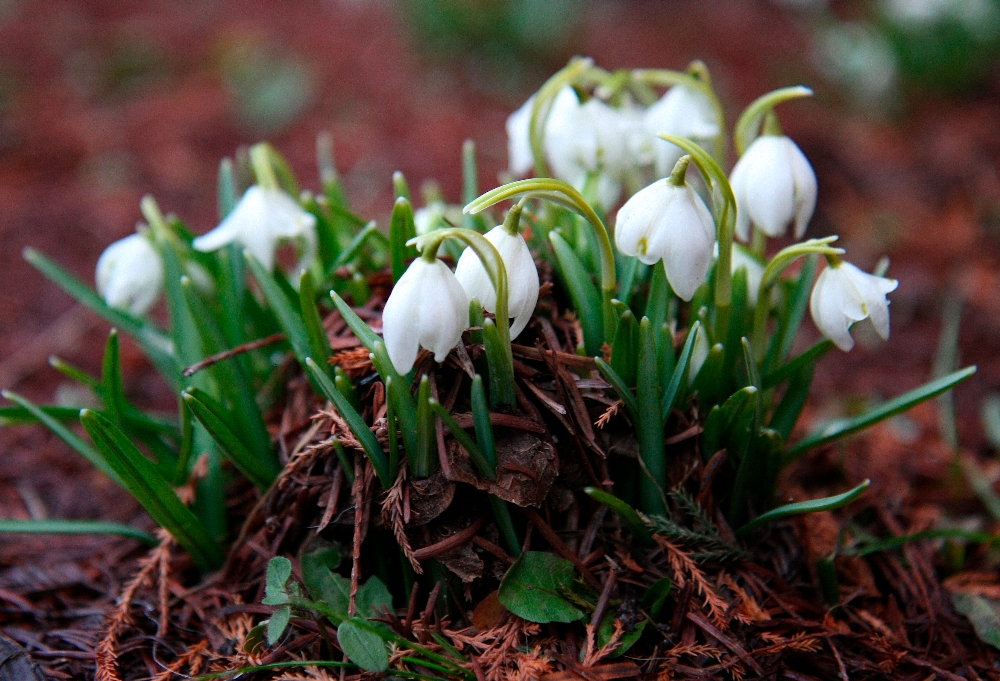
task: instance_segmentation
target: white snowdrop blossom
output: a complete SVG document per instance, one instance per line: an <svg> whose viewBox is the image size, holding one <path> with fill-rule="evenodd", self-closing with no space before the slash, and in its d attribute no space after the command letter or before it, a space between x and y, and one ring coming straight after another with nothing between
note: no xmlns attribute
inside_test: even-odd
<svg viewBox="0 0 1000 681"><path fill-rule="evenodd" d="M596 201L606 208L615 205L621 194L623 176L637 163L634 155L644 143L640 136L647 136L642 128L641 110L631 106L616 109L594 96L582 104L572 87L566 86L560 90L552 102L543 130L543 143L546 160L554 177L565 181L582 191L591 177L596 177L594 192ZM518 178L530 173L534 165L530 142L530 119L535 100L534 95L508 118L506 125L508 137L509 171Z"/></svg>
<svg viewBox="0 0 1000 681"><path fill-rule="evenodd" d="M440 260L429 261L422 256L414 260L395 285L383 309L383 337L390 360L400 374L408 374L415 362L420 346L432 351L437 362L443 362L451 350L460 342L462 333L469 326L469 299L454 273Z"/></svg>
<svg viewBox="0 0 1000 681"><path fill-rule="evenodd" d="M268 270L274 269L276 251L281 241L289 240L297 242L300 247L300 258L298 269L304 269L316 254L316 244L315 217L301 208L295 200L282 190L264 188L255 184L249 188L232 211L216 228L194 240L192 245L196 250L208 252L216 250L234 242L245 248Z"/></svg>
<svg viewBox="0 0 1000 681"><path fill-rule="evenodd" d="M849 351L855 343L849 331L854 322L869 318L880 337L887 340L889 336L890 324L887 294L897 288L898 284L896 280L869 274L846 261L828 266L819 276L812 291L810 302L810 311L816 325L822 333L844 351Z"/></svg>
<svg viewBox="0 0 1000 681"><path fill-rule="evenodd" d="M782 236L793 221L796 238L800 238L813 214L817 197L817 180L811 165L796 144L788 136L764 135L754 141L735 165L731 174L730 181L737 203L736 235L743 241L749 240L751 221L770 237Z"/></svg>
<svg viewBox="0 0 1000 681"><path fill-rule="evenodd" d="M655 138L660 134L668 134L688 138L704 147L708 146L719 134L718 116L710 98L706 93L691 87L680 85L671 88L656 102L645 111L642 123L647 137L653 145L654 157L654 166L657 177L668 176L677 161L685 152L674 144Z"/></svg>
<svg viewBox="0 0 1000 681"><path fill-rule="evenodd" d="M508 309L510 315L514 320L510 330L511 339L516 338L525 327L534 311L539 293L539 278L533 258L524 239L520 234L512 235L502 224L494 228L483 236L497 248L507 273ZM471 248L466 248L458 262L455 274L469 299L477 298L488 312L496 313L496 292L486 271L479 258Z"/></svg>
<svg viewBox="0 0 1000 681"><path fill-rule="evenodd" d="M164 270L161 258L149 237L136 233L110 244L98 259L95 276L97 291L110 307L125 310L134 315L142 315L149 311L158 299L164 284Z"/></svg>
<svg viewBox="0 0 1000 681"><path fill-rule="evenodd" d="M676 294L685 301L690 301L698 287L705 282L712 262L715 240L715 226L711 214L700 197L686 183L676 186L670 178L657 181L634 194L618 211L615 232L615 243L622 253L636 257L644 264L651 265L662 259L668 281Z"/></svg>
<svg viewBox="0 0 1000 681"><path fill-rule="evenodd" d="M447 208L446 204L441 201L432 201L432 202L418 209L414 213L414 220L416 235L421 236L443 225L443 221Z"/></svg>

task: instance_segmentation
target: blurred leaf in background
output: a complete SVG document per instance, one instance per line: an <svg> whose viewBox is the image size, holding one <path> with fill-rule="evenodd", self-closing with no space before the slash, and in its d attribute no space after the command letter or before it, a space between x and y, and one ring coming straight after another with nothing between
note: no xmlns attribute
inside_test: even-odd
<svg viewBox="0 0 1000 681"><path fill-rule="evenodd" d="M571 0L406 0L395 3L406 26L410 27L418 44L424 49L446 58L464 55L471 58L479 70L499 80L501 86L516 87L534 67L548 71L552 65L562 63L573 50L573 37L580 25L588 3Z"/></svg>
<svg viewBox="0 0 1000 681"><path fill-rule="evenodd" d="M260 38L245 35L236 37L222 46L220 61L220 70L240 122L254 132L271 133L287 128L297 120L313 102L316 94L316 79L312 70L304 60L283 51Z"/></svg>

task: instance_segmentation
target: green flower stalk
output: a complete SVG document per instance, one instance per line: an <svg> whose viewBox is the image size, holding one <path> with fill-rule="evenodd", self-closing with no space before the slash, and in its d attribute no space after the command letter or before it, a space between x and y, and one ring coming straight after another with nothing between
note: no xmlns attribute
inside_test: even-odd
<svg viewBox="0 0 1000 681"><path fill-rule="evenodd" d="M527 199L536 198L550 201L580 214L589 222L595 231L600 254L600 277L602 306L603 336L606 342L612 342L617 325L617 317L611 302L616 294L616 275L614 255L609 234L602 220L579 192L566 182L551 178L533 178L509 183L482 195L462 210L467 213L476 214L496 204L508 199L521 198ZM500 313L498 308L497 316L499 321Z"/></svg>

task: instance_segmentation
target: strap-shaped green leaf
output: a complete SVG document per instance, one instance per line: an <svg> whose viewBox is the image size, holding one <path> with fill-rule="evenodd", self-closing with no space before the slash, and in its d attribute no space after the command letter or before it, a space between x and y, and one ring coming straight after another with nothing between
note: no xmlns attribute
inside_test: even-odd
<svg viewBox="0 0 1000 681"><path fill-rule="evenodd" d="M626 310L620 317L618 326L613 345L610 365L629 387L636 385L637 364L639 351L639 326L631 310Z"/></svg>
<svg viewBox="0 0 1000 681"><path fill-rule="evenodd" d="M106 410L116 424L121 425L123 415L126 409L127 402L124 393L124 388L121 370L119 344L117 332L113 327L109 333L102 365L101 393Z"/></svg>
<svg viewBox="0 0 1000 681"><path fill-rule="evenodd" d="M305 363L307 369L320 388L321 393L332 402L362 447L369 459L384 489L389 489L393 481L389 473L389 461L375 435L365 423L361 416L351 405L348 399L340 392L329 378L312 359L307 357Z"/></svg>
<svg viewBox="0 0 1000 681"><path fill-rule="evenodd" d="M486 475L495 479L498 463L498 459L496 451L494 434L482 379L477 373L472 379L471 394L471 405L476 439L482 451L485 460L491 471Z"/></svg>
<svg viewBox="0 0 1000 681"><path fill-rule="evenodd" d="M223 405L202 390L192 387L182 392L182 398L191 412L222 449L237 468L256 486L262 490L267 489L276 477L279 471L278 461L271 450L264 455L255 451L242 440L245 435Z"/></svg>
<svg viewBox="0 0 1000 681"><path fill-rule="evenodd" d="M773 521L793 516L816 512L833 510L843 507L856 499L867 490L871 483L867 479L856 487L842 494L829 497L788 504L777 508L765 513L738 529L736 533L738 537L743 537L763 525Z"/></svg>
<svg viewBox="0 0 1000 681"><path fill-rule="evenodd" d="M46 427L89 462L110 478L122 486L122 481L100 453L91 445L61 422L58 418L29 400L14 392L5 390L2 394L4 398L15 403L28 414ZM79 418L79 409L74 409L77 419Z"/></svg>
<svg viewBox="0 0 1000 681"><path fill-rule="evenodd" d="M595 357L595 362L603 377L610 383L628 411L630 419L636 424L638 421L638 408L636 400L630 389L622 377L617 374L612 367L599 357Z"/></svg>
<svg viewBox="0 0 1000 681"><path fill-rule="evenodd" d="M222 555L217 544L201 521L180 500L167 481L114 424L96 412L84 408L80 414L80 421L109 466L116 472L125 486L150 514L153 519L170 533L204 571L221 565Z"/></svg>
<svg viewBox="0 0 1000 681"><path fill-rule="evenodd" d="M426 478L436 471L438 462L435 435L435 424L432 407L430 403L431 395L429 377L425 374L421 379L418 391L417 404L417 445L416 454L410 458L410 470L415 478Z"/></svg>
<svg viewBox="0 0 1000 681"><path fill-rule="evenodd" d="M631 531L636 539L645 545L651 545L653 541L649 527L636 510L619 498L598 488L592 487L585 487L584 492L596 501L608 507L624 521Z"/></svg>
<svg viewBox="0 0 1000 681"><path fill-rule="evenodd" d="M837 420L823 428L819 432L807 437L786 450L784 456L784 464L787 465L812 449L823 446L871 426L881 421L903 412L954 387L974 374L977 370L977 366L970 366L933 381L897 397L859 416Z"/></svg>
<svg viewBox="0 0 1000 681"><path fill-rule="evenodd" d="M169 383L175 387L179 384L180 368L174 356L173 344L169 337L151 322L135 317L125 312L108 306L99 295L78 279L41 253L31 248L26 248L23 252L23 257L47 278L80 303L101 317L110 324L133 337L142 348L144 353Z"/></svg>
<svg viewBox="0 0 1000 681"><path fill-rule="evenodd" d="M322 320L316 302L316 291L311 273L307 270L302 273L300 280L299 299L302 320L307 338L310 356L321 366L326 368L329 374L329 360L331 353L331 348L329 340L323 327Z"/></svg>
<svg viewBox="0 0 1000 681"><path fill-rule="evenodd" d="M575 309L583 331L586 354L592 356L599 354L604 338L601 297L590 277L589 272L567 241L556 229L549 233L549 238L557 260L558 270Z"/></svg>
<svg viewBox="0 0 1000 681"><path fill-rule="evenodd" d="M407 241L416 235L414 220L414 214L409 200L404 196L399 196L395 202L391 218L389 232L389 248L391 268L394 283L398 281L405 271L406 267L405 259L415 256L415 249L406 246Z"/></svg>
<svg viewBox="0 0 1000 681"><path fill-rule="evenodd" d="M481 474L492 480L496 479L495 465L491 466L489 461L475 441L465 431L440 403L432 399L428 401L433 410L459 443L468 453L473 463Z"/></svg>
<svg viewBox="0 0 1000 681"><path fill-rule="evenodd" d="M662 410L656 347L651 322L644 316L639 325L637 380L636 398L638 421L635 425L639 444L639 456L644 469L639 488L643 511L647 513L664 513L666 509L664 495L666 483L666 457L664 441L664 418Z"/></svg>
<svg viewBox="0 0 1000 681"><path fill-rule="evenodd" d="M0 533L19 534L58 534L81 535L96 534L115 535L137 539L147 544L154 545L159 543L155 537L132 526L119 523L87 520L33 519L0 519Z"/></svg>
<svg viewBox="0 0 1000 681"><path fill-rule="evenodd" d="M697 320L690 328L680 355L677 360L670 382L664 391L662 405L664 421L668 418L673 408L682 384L685 379L696 336L702 325Z"/></svg>

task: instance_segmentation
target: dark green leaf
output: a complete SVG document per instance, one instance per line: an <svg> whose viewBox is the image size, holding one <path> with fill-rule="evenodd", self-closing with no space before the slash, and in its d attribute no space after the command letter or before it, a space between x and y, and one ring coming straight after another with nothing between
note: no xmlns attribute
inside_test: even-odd
<svg viewBox="0 0 1000 681"><path fill-rule="evenodd" d="M44 425L74 450L103 473L120 485L125 486L114 470L107 462L100 452L75 433L54 416L25 398L13 392L4 390L2 394L4 398L17 404L39 422ZM76 418L79 419L79 410L75 409Z"/></svg>
<svg viewBox="0 0 1000 681"><path fill-rule="evenodd" d="M690 328L686 339L676 363L669 385L665 389L663 395L662 411L664 420L669 417L675 403L682 384L686 377L689 363L697 333L701 327L701 323L696 321Z"/></svg>
<svg viewBox="0 0 1000 681"><path fill-rule="evenodd" d="M596 501L607 506L621 518L629 528L636 539L642 544L649 545L653 544L652 535L646 523L632 507L614 495L594 487L585 487L584 492Z"/></svg>
<svg viewBox="0 0 1000 681"><path fill-rule="evenodd" d="M600 295L592 280L589 272L572 248L556 229L548 233L557 261L559 274L569 295L583 330L585 350L588 356L595 356L599 354L603 341L603 315Z"/></svg>
<svg viewBox="0 0 1000 681"><path fill-rule="evenodd" d="M332 402L366 453L384 489L390 489L392 482L389 476L388 460L377 439L360 415L354 409L329 378L316 364L312 359L307 357L305 361L307 369L320 388L321 393Z"/></svg>
<svg viewBox="0 0 1000 681"><path fill-rule="evenodd" d="M272 451L268 451L266 457L262 457L250 449L240 436L241 430L232 420L225 407L205 392L195 388L190 388L182 393L182 398L192 413L240 471L256 486L262 490L267 489L277 476L280 469L277 459Z"/></svg>
<svg viewBox="0 0 1000 681"><path fill-rule="evenodd" d="M516 402L516 393L513 368L509 345L503 341L499 330L492 319L488 318L483 321L484 352L489 370L490 392L490 400L493 405L501 405L514 406Z"/></svg>
<svg viewBox="0 0 1000 681"><path fill-rule="evenodd" d="M559 622L572 622L584 618L584 612L565 596L571 593L574 579L574 567L572 562L546 552L530 551L522 554L511 567L503 578L498 593L498 601L511 612L529 621L538 623Z"/></svg>
<svg viewBox="0 0 1000 681"><path fill-rule="evenodd" d="M889 401L870 411L855 417L837 420L814 434L807 437L785 451L784 460L786 465L812 449L826 445L839 439L869 427L883 420L905 411L952 388L975 373L977 367L971 366L930 382Z"/></svg>
<svg viewBox="0 0 1000 681"><path fill-rule="evenodd" d="M287 583L291 576L292 566L289 559L281 556L276 556L269 561L267 566L265 588L265 604L282 604L288 602Z"/></svg>
<svg viewBox="0 0 1000 681"><path fill-rule="evenodd" d="M815 364L810 363L802 365L796 373L792 375L787 388L780 402L775 407L768 426L781 434L782 438L787 440L794 428L808 399L809 393L814 375Z"/></svg>
<svg viewBox="0 0 1000 681"><path fill-rule="evenodd" d="M414 214L409 201L405 196L399 196L395 202L392 214L389 231L389 242L391 269L394 283L398 281L405 271L406 267L405 259L414 256L409 252L413 249L405 245L407 241L415 236Z"/></svg>
<svg viewBox="0 0 1000 681"><path fill-rule="evenodd" d="M192 557L202 569L210 569L220 564L223 557L217 544L203 524L180 500L167 481L150 461L146 459L115 425L96 412L84 409L80 416L81 422L97 448L128 489L152 516L155 521L165 528Z"/></svg>
<svg viewBox="0 0 1000 681"><path fill-rule="evenodd" d="M337 635L339 644L343 652L354 664L369 672L384 672L388 670L389 664L389 655L385 644L379 636L373 633L366 627L359 626L358 618L343 622L338 628Z"/></svg>
<svg viewBox="0 0 1000 681"><path fill-rule="evenodd" d="M494 434L482 379L477 373L473 378L471 390L471 406L476 439L482 454L486 468L485 474L491 479L495 479L498 462L495 444Z"/></svg>
<svg viewBox="0 0 1000 681"><path fill-rule="evenodd" d="M622 401L634 423L638 423L638 406L635 398L625 380L615 372L613 368L609 365L600 357L594 357L596 364L602 375L615 390L616 393Z"/></svg>
<svg viewBox="0 0 1000 681"><path fill-rule="evenodd" d="M392 596L387 587L378 577L372 576L363 584L358 589L355 602L358 614L367 618L383 617L386 610L392 613Z"/></svg>
<svg viewBox="0 0 1000 681"><path fill-rule="evenodd" d="M496 480L496 466L491 464L477 444L461 427L440 403L432 399L430 403L431 407L460 445L467 451L471 460L481 474L492 480Z"/></svg>
<svg viewBox="0 0 1000 681"><path fill-rule="evenodd" d="M121 427L122 416L125 412L127 403L124 393L124 387L121 370L119 343L116 329L111 329L106 345L102 366L101 392L106 410L112 421Z"/></svg>
<svg viewBox="0 0 1000 681"><path fill-rule="evenodd" d="M763 514L737 530L737 535L743 537L763 525L773 521L797 515L838 509L852 502L864 493L870 485L870 480L866 480L856 487L842 494L829 497L788 504L772 510Z"/></svg>
<svg viewBox="0 0 1000 681"><path fill-rule="evenodd" d="M421 379L418 391L417 404L417 449L415 455L410 460L410 470L415 478L425 478L431 475L437 468L437 455L435 429L435 422L430 402L430 384L429 377L425 374Z"/></svg>
<svg viewBox="0 0 1000 681"><path fill-rule="evenodd" d="M271 616L268 622L266 633L266 638L268 645L274 646L281 637L289 624L291 616L291 611L290 606L286 605L277 609Z"/></svg>
<svg viewBox="0 0 1000 681"><path fill-rule="evenodd" d="M956 611L966 616L973 625L978 637L984 642L1000 650L1000 601L974 593L954 592L952 596L952 604Z"/></svg>
<svg viewBox="0 0 1000 681"><path fill-rule="evenodd" d="M667 598L672 588L672 582L667 578L660 578L648 588L641 601L642 608L647 611L652 618L658 617Z"/></svg>
<svg viewBox="0 0 1000 681"><path fill-rule="evenodd" d="M632 387L636 385L639 348L639 326L634 316L630 310L626 310L620 317L618 328L613 345L610 365L621 378L627 386Z"/></svg>
<svg viewBox="0 0 1000 681"><path fill-rule="evenodd" d="M651 322L644 316L639 326L637 389L636 399L638 418L636 432L639 442L639 455L644 474L640 477L640 498L643 511L648 514L663 514L666 509L663 491L666 484L666 460L664 440L664 421L662 410L656 347Z"/></svg>
<svg viewBox="0 0 1000 681"><path fill-rule="evenodd" d="M764 390L768 390L778 385L784 380L794 376L807 366L813 366L828 352L835 347L832 341L825 339L820 341L801 354L778 369L764 377L762 384Z"/></svg>
<svg viewBox="0 0 1000 681"><path fill-rule="evenodd" d="M329 367L329 361L331 350L329 339L323 327L322 320L316 304L316 293L311 273L307 270L302 273L300 280L299 297L301 316L306 334L309 350L309 354L320 366Z"/></svg>
<svg viewBox="0 0 1000 681"><path fill-rule="evenodd" d="M23 520L17 519L0 519L0 533L23 534L70 534L74 535L93 534L116 535L136 539L150 545L157 545L160 541L151 535L131 526L118 523L86 520L30 519Z"/></svg>

